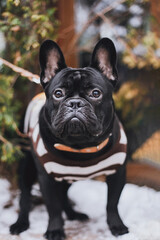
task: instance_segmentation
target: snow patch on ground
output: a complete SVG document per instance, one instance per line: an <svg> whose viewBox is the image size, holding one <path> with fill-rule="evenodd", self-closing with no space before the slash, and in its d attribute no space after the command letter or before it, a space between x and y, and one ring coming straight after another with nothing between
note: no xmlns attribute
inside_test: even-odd
<svg viewBox="0 0 160 240"><path fill-rule="evenodd" d="M80 181L73 184L69 191L69 197L76 203L75 208L78 210L88 214L91 219L86 223L82 223L78 221L65 221L65 227L67 238L67 240L107 240L105 239L114 240L160 240L160 192L157 192L152 189L145 187L140 187L130 184L126 184L121 196L118 208L121 216L125 224L129 227L130 233L116 238L111 234L106 222L105 208L107 199L107 188L105 183L91 180L86 181ZM30 228L18 236L11 236L9 233L9 225L15 222L17 218L18 204L19 192L16 192L16 196L13 200L13 206L7 208L3 208L7 202L11 199L10 185L8 181L4 179L0 179L0 240L37 240L35 239L43 240L43 234L46 230L47 226L48 217L45 206L43 205L38 206L33 209L30 214Z"/></svg>

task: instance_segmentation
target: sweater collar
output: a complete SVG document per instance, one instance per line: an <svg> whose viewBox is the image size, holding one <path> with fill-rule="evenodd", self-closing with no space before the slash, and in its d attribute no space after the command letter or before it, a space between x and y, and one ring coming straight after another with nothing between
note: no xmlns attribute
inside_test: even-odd
<svg viewBox="0 0 160 240"><path fill-rule="evenodd" d="M109 137L107 138L103 141L103 142L96 146L89 147L81 149L78 149L72 148L68 146L58 143L56 143L54 144L54 148L58 149L57 150L69 152L80 153L93 153L97 152L101 150L106 146L109 141ZM112 135L111 133L110 136Z"/></svg>

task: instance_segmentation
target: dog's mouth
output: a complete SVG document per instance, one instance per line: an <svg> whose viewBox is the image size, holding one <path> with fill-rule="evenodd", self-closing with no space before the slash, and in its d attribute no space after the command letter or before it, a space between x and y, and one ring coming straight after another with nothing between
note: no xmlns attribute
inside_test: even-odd
<svg viewBox="0 0 160 240"><path fill-rule="evenodd" d="M64 131L63 131L66 135L75 137L77 136L81 136L85 134L86 130L85 123L84 125L83 121L82 121L77 117L75 116L73 117L65 123L64 127Z"/></svg>

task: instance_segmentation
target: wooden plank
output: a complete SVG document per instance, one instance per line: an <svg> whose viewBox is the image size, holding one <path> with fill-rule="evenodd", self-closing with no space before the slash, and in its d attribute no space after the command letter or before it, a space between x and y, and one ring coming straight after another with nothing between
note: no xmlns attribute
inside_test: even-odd
<svg viewBox="0 0 160 240"><path fill-rule="evenodd" d="M157 190L160 190L160 169L150 165L149 164L141 163L139 163L131 162L127 164L127 181L128 183L132 183L140 186L144 186L145 185L149 187L153 188Z"/></svg>
<svg viewBox="0 0 160 240"><path fill-rule="evenodd" d="M151 16L152 16L156 19L152 19L151 24L152 32L156 32L157 35L160 36L159 23L160 25L160 1L158 0L154 0L150 1L150 10Z"/></svg>

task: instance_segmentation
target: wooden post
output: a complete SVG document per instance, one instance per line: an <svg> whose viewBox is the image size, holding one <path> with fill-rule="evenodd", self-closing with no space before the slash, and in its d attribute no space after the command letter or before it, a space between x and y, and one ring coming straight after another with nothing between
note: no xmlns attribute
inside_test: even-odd
<svg viewBox="0 0 160 240"><path fill-rule="evenodd" d="M152 31L155 31L160 38L160 32L159 28L160 22L160 1L158 0L152 0L151 2L150 0L151 8L151 14L154 18L155 16L156 22L155 21L152 25Z"/></svg>
<svg viewBox="0 0 160 240"><path fill-rule="evenodd" d="M63 52L67 65L71 67L77 67L77 56L75 47L70 46L70 44L75 35L74 24L74 0L58 0L57 4L58 10L58 18L60 22L60 26L58 36L58 41L57 41Z"/></svg>

